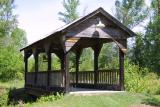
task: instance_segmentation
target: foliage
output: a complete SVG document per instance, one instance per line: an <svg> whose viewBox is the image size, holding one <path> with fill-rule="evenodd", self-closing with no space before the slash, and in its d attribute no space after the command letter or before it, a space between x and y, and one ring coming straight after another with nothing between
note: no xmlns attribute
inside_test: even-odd
<svg viewBox="0 0 160 107"><path fill-rule="evenodd" d="M63 17L59 17L59 19L63 21L65 23L69 23L73 21L79 17L77 10L77 8L79 5L79 0L63 0L63 7L65 8L65 12L59 12L59 15Z"/></svg>
<svg viewBox="0 0 160 107"><path fill-rule="evenodd" d="M115 17L126 26L129 28L132 28L139 24L147 17L148 13L148 9L146 5L145 6L145 1L143 0L121 0L123 1L119 0L116 0L115 3L116 8L115 11Z"/></svg>
<svg viewBox="0 0 160 107"><path fill-rule="evenodd" d="M147 105L160 106L160 96L158 95L154 96L152 95L150 96L145 99L144 99L143 103L147 104Z"/></svg>
<svg viewBox="0 0 160 107"><path fill-rule="evenodd" d="M142 68L137 65L132 64L131 65L129 61L126 61L125 64L125 87L127 91L134 92L142 93L151 94L160 94L160 81L157 74L155 73L149 73L150 71L146 68Z"/></svg>
<svg viewBox="0 0 160 107"><path fill-rule="evenodd" d="M19 52L19 49L26 45L27 42L25 32L21 29L18 28L17 25L16 15L13 14L13 9L15 8L14 4L14 0L0 0L0 51L0 79L3 80L8 80L16 78L20 78L19 79L23 77L22 71L23 71L23 62L22 56Z"/></svg>
<svg viewBox="0 0 160 107"><path fill-rule="evenodd" d="M12 32L17 25L16 15L14 15L12 10L13 10L15 6L14 5L14 0L0 0L0 38L8 36L10 36L10 32Z"/></svg>
<svg viewBox="0 0 160 107"><path fill-rule="evenodd" d="M41 103L46 102L52 102L63 98L63 93L58 93L57 91L56 95L43 96L38 99L37 98L37 102Z"/></svg>
<svg viewBox="0 0 160 107"><path fill-rule="evenodd" d="M13 45L14 45L15 48L19 50L20 49L26 46L27 44L27 40L25 31L19 28L15 28L12 33L11 36L12 41L9 42Z"/></svg>
<svg viewBox="0 0 160 107"><path fill-rule="evenodd" d="M7 106L8 101L8 97L7 93L3 93L0 97L0 107L4 107Z"/></svg>
<svg viewBox="0 0 160 107"><path fill-rule="evenodd" d="M23 75L23 59L22 55L18 54L20 53L18 52L11 46L6 48L1 48L0 51L1 49L0 54L0 76L1 80L10 80L15 78L20 79L22 79Z"/></svg>
<svg viewBox="0 0 160 107"><path fill-rule="evenodd" d="M90 48L85 48L85 50L84 48L81 56L80 59L80 66L79 64L80 67L80 71L90 71L94 69L93 66L94 62L93 64L93 50Z"/></svg>
<svg viewBox="0 0 160 107"><path fill-rule="evenodd" d="M146 59L145 60L146 64L145 62L146 66L147 66L151 69L158 72L160 71L159 65L160 67L160 53L159 55L160 49L159 51L160 47L160 31L159 33L160 25L160 17L158 16L154 18L152 22L151 21L147 27L146 33L144 38L145 46L145 50L146 48L145 53L146 53L145 56Z"/></svg>
<svg viewBox="0 0 160 107"><path fill-rule="evenodd" d="M99 58L99 69L117 69L119 66L119 59L118 61L119 55L118 57L119 48L113 43L106 43L108 44L103 44L103 46L100 53Z"/></svg>

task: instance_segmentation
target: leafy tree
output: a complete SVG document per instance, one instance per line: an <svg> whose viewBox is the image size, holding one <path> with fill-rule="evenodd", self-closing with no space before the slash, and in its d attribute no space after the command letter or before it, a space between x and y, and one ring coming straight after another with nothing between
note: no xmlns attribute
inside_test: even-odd
<svg viewBox="0 0 160 107"><path fill-rule="evenodd" d="M145 57L144 44L144 37L143 39L144 35L140 33L139 32L135 38L135 43L133 47L133 50L132 48L130 52L132 55L131 54L132 58L131 56L133 62L136 64L141 66L142 68L144 66L145 60L144 62Z"/></svg>
<svg viewBox="0 0 160 107"><path fill-rule="evenodd" d="M13 79L16 78L22 78L23 64L22 60L23 61L21 53L20 54L19 49L25 46L27 42L25 32L22 30L18 28L17 24L16 15L13 14L13 10L15 6L14 5L14 0L0 0L0 79L7 80Z"/></svg>
<svg viewBox="0 0 160 107"><path fill-rule="evenodd" d="M143 67L147 67L153 71L158 71L160 70L159 65L160 67L160 54L159 56L160 50L159 52L160 44L160 31L159 33L160 25L160 19L158 9L160 7L155 7L158 6L158 0L153 0L151 6L151 14L150 21L147 26L145 34L141 35L142 36L138 35L137 34L136 41L133 51L134 51L134 55L135 57L133 58L136 63Z"/></svg>
<svg viewBox="0 0 160 107"><path fill-rule="evenodd" d="M145 63L146 61L145 65L149 67L151 69L155 71L160 71L160 53L159 55L160 51L160 30L159 32L160 26L160 17L158 16L154 18L153 21L148 24L145 36L144 39L145 39L144 43L145 41L145 47L146 59Z"/></svg>
<svg viewBox="0 0 160 107"><path fill-rule="evenodd" d="M0 48L1 52L0 50L0 80L1 80L5 81L10 80L17 78L18 79L22 79L23 75L23 72L21 71L24 71L23 66L23 58L21 54L19 54L19 52L14 49L14 46L10 46L6 48Z"/></svg>
<svg viewBox="0 0 160 107"><path fill-rule="evenodd" d="M12 33L11 35L12 43L16 48L16 49L20 50L18 49L25 47L27 44L26 32L23 30L19 28L15 28Z"/></svg>
<svg viewBox="0 0 160 107"><path fill-rule="evenodd" d="M139 24L147 17L148 13L148 9L146 5L145 6L145 1L143 0L125 0L119 1L121 0L116 0L115 3L116 8L115 9L115 17L126 26L129 28L132 28Z"/></svg>
<svg viewBox="0 0 160 107"><path fill-rule="evenodd" d="M113 43L106 43L108 44L104 44L101 50L99 57L99 69L116 69L120 66L118 66L119 62L118 57L119 59L118 53L119 49L117 49L116 45Z"/></svg>
<svg viewBox="0 0 160 107"><path fill-rule="evenodd" d="M69 23L73 21L79 17L77 10L77 8L79 5L79 0L63 0L63 7L65 8L65 12L59 12L59 15L62 16L58 18L65 23Z"/></svg>

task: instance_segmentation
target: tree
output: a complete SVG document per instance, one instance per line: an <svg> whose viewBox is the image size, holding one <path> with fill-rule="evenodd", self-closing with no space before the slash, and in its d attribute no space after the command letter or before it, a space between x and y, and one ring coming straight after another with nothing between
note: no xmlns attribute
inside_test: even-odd
<svg viewBox="0 0 160 107"><path fill-rule="evenodd" d="M158 72L159 70L160 72L160 53L159 55L160 51L160 30L159 32L160 26L160 16L158 16L154 18L153 21L148 24L144 39L145 39L145 48L146 58L145 63L146 61L145 65L149 67L150 69Z"/></svg>
<svg viewBox="0 0 160 107"><path fill-rule="evenodd" d="M157 11L159 10L158 3L159 3L158 0L153 0L151 4L151 14L150 21L147 26L146 28L146 32L142 36L138 35L137 34L136 41L133 51L134 51L134 57L135 55L134 63L135 61L137 65L138 64L143 67L147 67L152 71L157 71L157 73L160 69L159 67L160 65L160 47L160 30L159 32L160 26L160 13Z"/></svg>
<svg viewBox="0 0 160 107"><path fill-rule="evenodd" d="M14 5L14 0L0 0L0 79L3 80L9 80L17 78L22 78L23 74L23 59L21 54L19 51L19 49L25 46L27 42L26 36L24 31L23 30L18 28L17 23L16 16L17 15L13 14L13 10L15 6Z"/></svg>
<svg viewBox="0 0 160 107"><path fill-rule="evenodd" d="M11 44L15 46L15 48L19 50L20 49L26 46L27 44L26 32L23 30L19 28L15 28L12 33L11 35L11 39L12 43Z"/></svg>
<svg viewBox="0 0 160 107"><path fill-rule="evenodd" d="M149 11L147 6L145 5L145 1L143 0L125 0L119 1L121 0L116 0L115 3L116 8L115 9L115 17L126 26L129 28L131 28L131 29L139 24L147 17L148 13L148 11Z"/></svg>
<svg viewBox="0 0 160 107"><path fill-rule="evenodd" d="M73 21L79 17L77 10L77 8L79 5L79 0L63 0L63 7L65 8L65 12L60 12L58 13L61 17L58 18L65 23L67 23L67 24Z"/></svg>

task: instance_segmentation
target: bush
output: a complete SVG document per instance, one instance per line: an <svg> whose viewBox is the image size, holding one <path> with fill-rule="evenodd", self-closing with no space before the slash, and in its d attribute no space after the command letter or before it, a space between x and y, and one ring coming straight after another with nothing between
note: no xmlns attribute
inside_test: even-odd
<svg viewBox="0 0 160 107"><path fill-rule="evenodd" d="M132 92L136 92L148 94L160 94L160 81L157 74L155 73L150 73L148 69L146 68L142 68L137 65L131 64L130 64L128 60L126 60L125 65L125 86L126 90Z"/></svg>
<svg viewBox="0 0 160 107"><path fill-rule="evenodd" d="M37 101L40 102L50 102L58 100L63 98L63 94L59 94L57 91L56 95L43 96L38 99Z"/></svg>
<svg viewBox="0 0 160 107"><path fill-rule="evenodd" d="M7 106L8 100L8 93L3 93L0 97L0 107L4 107Z"/></svg>
<svg viewBox="0 0 160 107"><path fill-rule="evenodd" d="M6 81L11 80L16 78L17 79L22 79L23 77L23 70L24 72L23 65L23 59L22 55L18 52L12 47L6 47L8 48L4 48L0 49L1 50L0 53L0 79L4 81Z"/></svg>
<svg viewBox="0 0 160 107"><path fill-rule="evenodd" d="M155 106L159 106L158 107L160 106L160 96L149 96L148 98L144 99L143 103Z"/></svg>

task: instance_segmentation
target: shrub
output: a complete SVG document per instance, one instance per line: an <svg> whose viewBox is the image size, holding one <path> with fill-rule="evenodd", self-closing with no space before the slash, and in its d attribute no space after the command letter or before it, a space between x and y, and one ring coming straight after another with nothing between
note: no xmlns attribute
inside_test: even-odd
<svg viewBox="0 0 160 107"><path fill-rule="evenodd" d="M12 47L6 47L8 48L4 48L0 49L1 50L0 55L0 79L6 81L11 80L16 78L17 79L22 79L23 77L23 60L22 55L18 52Z"/></svg>
<svg viewBox="0 0 160 107"><path fill-rule="evenodd" d="M152 72L151 74L147 68L142 68L137 65L133 64L130 64L128 60L126 60L125 65L125 86L126 90L132 92L136 92L148 94L160 94L160 81L157 74Z"/></svg>
<svg viewBox="0 0 160 107"><path fill-rule="evenodd" d="M7 93L3 93L0 97L0 107L4 107L7 106L8 100L8 94Z"/></svg>
<svg viewBox="0 0 160 107"><path fill-rule="evenodd" d="M155 106L159 106L158 107L160 106L160 96L149 96L148 98L144 99L143 103Z"/></svg>
<svg viewBox="0 0 160 107"><path fill-rule="evenodd" d="M50 102L58 100L63 98L63 94L59 94L57 91L56 95L43 96L38 99L37 101L40 102Z"/></svg>

